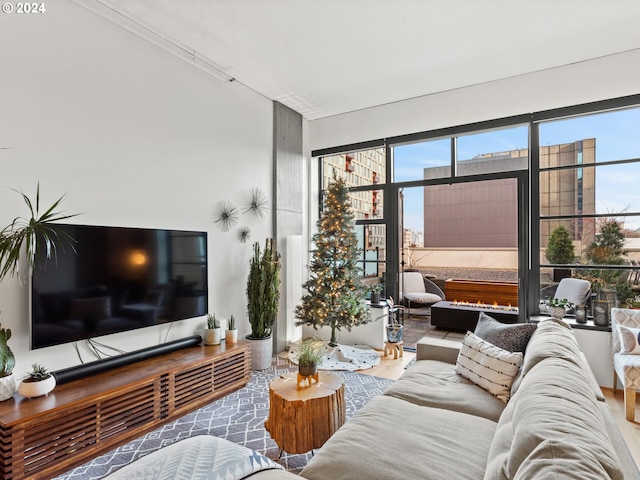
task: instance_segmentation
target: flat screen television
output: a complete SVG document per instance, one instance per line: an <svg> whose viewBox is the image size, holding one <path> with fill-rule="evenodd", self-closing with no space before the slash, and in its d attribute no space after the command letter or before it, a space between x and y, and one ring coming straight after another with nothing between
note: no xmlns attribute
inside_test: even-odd
<svg viewBox="0 0 640 480"><path fill-rule="evenodd" d="M55 224L55 228L69 235L76 250L66 245L57 250L57 258L46 261L39 257L31 279L31 348L36 349L169 322L204 315L208 306L207 232L102 226ZM39 255L44 256L45 249L39 244Z"/></svg>

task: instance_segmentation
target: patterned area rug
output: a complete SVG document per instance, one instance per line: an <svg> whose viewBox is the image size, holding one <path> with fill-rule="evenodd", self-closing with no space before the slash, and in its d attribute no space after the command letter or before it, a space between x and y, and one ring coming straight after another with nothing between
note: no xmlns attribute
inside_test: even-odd
<svg viewBox="0 0 640 480"><path fill-rule="evenodd" d="M355 371L359 370L363 370L374 367L380 363L380 353L366 345L338 345L334 347L327 346L324 354L322 363L316 367L320 370L328 370L332 371L341 370ZM288 356L289 361L297 365L300 343L292 344Z"/></svg>
<svg viewBox="0 0 640 480"><path fill-rule="evenodd" d="M268 415L269 406L268 383L276 376L297 370L287 359L274 357L272 365L268 370L252 372L252 378L247 386L227 396L172 422L72 470L56 478L56 480L82 480L99 479L140 457L178 440L197 435L211 435L220 437L255 450L278 462L291 472L299 473L311 457L311 453L303 454L284 454L277 460L279 449L264 428L264 422ZM354 372L336 372L344 377L347 418L350 418L372 398L382 393L394 381Z"/></svg>

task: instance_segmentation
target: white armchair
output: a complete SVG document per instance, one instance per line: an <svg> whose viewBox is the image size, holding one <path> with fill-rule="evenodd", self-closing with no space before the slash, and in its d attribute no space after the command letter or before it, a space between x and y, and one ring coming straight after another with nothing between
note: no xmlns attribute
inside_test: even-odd
<svg viewBox="0 0 640 480"><path fill-rule="evenodd" d="M618 325L636 329L640 329L640 310L612 308L611 313L612 341L614 374L613 377L613 392L616 393L618 377L622 383L624 388L624 397L626 417L627 421L635 421L636 390L640 390L640 355L636 354L625 354L621 353L623 345L620 335Z"/></svg>

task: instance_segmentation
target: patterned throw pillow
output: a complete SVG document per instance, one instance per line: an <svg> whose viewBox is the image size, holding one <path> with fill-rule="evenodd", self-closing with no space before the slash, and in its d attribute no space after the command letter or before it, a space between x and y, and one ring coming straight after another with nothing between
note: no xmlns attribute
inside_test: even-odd
<svg viewBox="0 0 640 480"><path fill-rule="evenodd" d="M456 363L456 372L487 391L506 403L509 399L511 386L513 379L517 375L523 359L523 354L519 352L510 352L495 346L481 339L472 333L466 332Z"/></svg>
<svg viewBox="0 0 640 480"><path fill-rule="evenodd" d="M498 347L511 352L524 352L531 336L536 329L537 324L529 323L503 324L483 312L480 312L479 319L474 334L484 340Z"/></svg>
<svg viewBox="0 0 640 480"><path fill-rule="evenodd" d="M618 332L620 338L621 348L620 354L640 355L640 328L636 328L628 327L623 325L617 324Z"/></svg>

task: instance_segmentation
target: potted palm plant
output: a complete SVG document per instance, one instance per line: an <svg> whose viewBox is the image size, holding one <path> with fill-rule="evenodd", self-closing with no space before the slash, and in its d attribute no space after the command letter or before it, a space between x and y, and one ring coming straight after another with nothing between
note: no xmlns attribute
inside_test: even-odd
<svg viewBox="0 0 640 480"><path fill-rule="evenodd" d="M29 372L28 377L23 380L18 388L18 393L29 398L45 395L52 391L56 385L56 378L42 365L37 363L33 363L31 372Z"/></svg>
<svg viewBox="0 0 640 480"><path fill-rule="evenodd" d="M216 318L215 314L207 314L207 328L205 328L205 336L204 341L205 345L219 345L221 342L221 330L219 322Z"/></svg>
<svg viewBox="0 0 640 480"><path fill-rule="evenodd" d="M250 269L246 290L248 299L247 310L248 318L251 328L251 333L245 337L252 342L252 370L263 370L271 366L272 348L271 336L273 325L276 319L279 303L279 286L280 256L274 248L272 239L266 239L264 251L261 252L260 245L256 242L253 246L254 251L250 263Z"/></svg>
<svg viewBox="0 0 640 480"><path fill-rule="evenodd" d="M35 205L25 193L15 191L21 195L29 210L30 214L29 218L17 217L0 232L0 281L8 276L18 276L21 252L24 247L26 259L25 263L28 271L32 270L35 264L38 243L46 247L46 259L56 258L58 246L64 243L68 244L73 248L73 241L66 233L55 228L54 223L77 216L77 214L66 215L54 211L65 197L64 195L54 202L44 213L40 216L40 191L38 182L36 193Z"/></svg>

